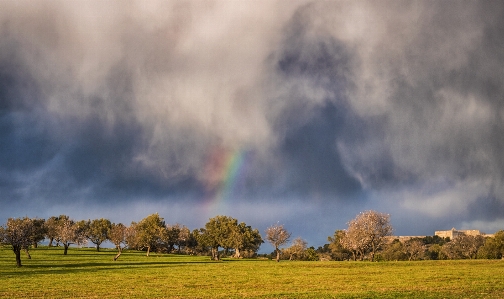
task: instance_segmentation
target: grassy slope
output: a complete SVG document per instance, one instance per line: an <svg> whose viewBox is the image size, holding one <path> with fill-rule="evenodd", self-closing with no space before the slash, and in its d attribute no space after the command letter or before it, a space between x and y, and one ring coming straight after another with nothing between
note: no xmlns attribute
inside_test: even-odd
<svg viewBox="0 0 504 299"><path fill-rule="evenodd" d="M402 297L415 298L504 298L504 260L473 260L371 263L367 262L277 262L261 260L226 260L222 262L212 262L206 257L167 255L154 255L146 258L142 252L126 251L116 263L111 260L115 252L105 250L99 253L91 249L71 249L66 257L61 248L44 248L32 249L32 261L23 257L23 268L16 268L13 252L6 248L0 250L0 298L28 297L69 298L242 298L246 297L273 298L394 298Z"/></svg>

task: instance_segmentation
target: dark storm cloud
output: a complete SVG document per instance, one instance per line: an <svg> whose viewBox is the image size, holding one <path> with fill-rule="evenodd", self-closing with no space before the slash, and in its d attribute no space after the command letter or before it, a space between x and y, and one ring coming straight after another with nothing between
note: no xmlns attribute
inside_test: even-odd
<svg viewBox="0 0 504 299"><path fill-rule="evenodd" d="M323 107L314 113L313 120L302 126L287 133L281 149L286 160L287 168L291 174L292 186L288 187L295 192L323 192L347 194L356 192L360 190L360 185L358 181L347 173L343 165L335 144L339 131L343 126L343 116L338 114L336 108L329 103L327 107Z"/></svg>
<svg viewBox="0 0 504 299"><path fill-rule="evenodd" d="M246 165L235 190L234 213L261 209L261 222L280 217L283 203L291 203L285 211L293 220L304 214L321 222L330 218L326 210L318 217L317 209L341 204L338 223L343 225L361 209L372 208L398 215L400 224L414 223L444 225L453 222L492 227L504 222L497 212L502 210L504 191L501 187L504 174L504 86L504 6L499 2L469 2L447 1L435 3L374 1L302 2L192 1L136 1L32 2L0 3L0 203L33 202L36 209L54 205L56 209L72 202L104 203L108 208L119 201L132 211L138 201L149 207L192 205L208 201L208 185L224 186L225 177L209 178L207 169L213 152L247 153ZM176 218L184 208L177 207L172 214ZM274 203L277 212L263 210ZM21 205L11 209L23 212Z"/></svg>
<svg viewBox="0 0 504 299"><path fill-rule="evenodd" d="M38 87L35 80L28 71L23 61L18 59L15 53L18 49L6 37L1 43L3 51L0 57L0 131L2 143L1 167L7 169L18 168L19 170L30 169L37 166L44 160L50 158L54 151L51 145L51 139L48 133L52 125L43 113L43 105L38 97Z"/></svg>
<svg viewBox="0 0 504 299"><path fill-rule="evenodd" d="M384 42L390 40L389 49L376 51L382 56L381 67L389 72L387 80L390 108L380 114L387 120L382 129L386 134L383 143L368 145L388 156L390 151L398 174L407 173L419 182L428 181L439 176L457 181L472 178L476 179L492 177L498 179L502 176L502 168L500 164L500 155L494 155L502 149L502 138L495 138L503 133L501 109L502 89L493 87L497 82L502 81L502 72L491 69L503 61L502 52L496 51L496 46L487 46L490 32L495 35L495 28L501 26L495 23L497 15L502 15L502 9L478 4L471 9L458 3L449 2L432 8L422 7L417 22L399 22L397 30L384 37ZM365 156L356 160L355 168L363 167L369 162ZM392 177L390 182L393 186L401 177ZM393 39L394 34L402 35L403 39ZM365 171L363 175L373 175L373 172ZM491 21L487 23L481 21L489 17ZM387 55L387 50L396 55ZM400 46L399 52L395 47ZM381 172L380 167L376 171Z"/></svg>
<svg viewBox="0 0 504 299"><path fill-rule="evenodd" d="M274 129L281 141L279 146L280 156L285 160L286 172L289 178L289 185L285 188L295 193L324 193L347 194L357 192L360 188L359 183L345 171L335 143L341 136L351 112L345 104L345 92L350 63L353 58L343 43L330 35L312 28L317 15L311 13L310 4L296 12L286 26L284 40L271 63L276 66L276 78L282 84L290 87L271 101L273 106L279 102L283 110L273 119Z"/></svg>

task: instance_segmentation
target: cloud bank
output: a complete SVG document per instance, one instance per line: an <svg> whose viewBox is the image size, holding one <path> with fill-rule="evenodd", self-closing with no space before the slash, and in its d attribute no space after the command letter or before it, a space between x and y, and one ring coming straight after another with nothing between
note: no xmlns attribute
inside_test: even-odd
<svg viewBox="0 0 504 299"><path fill-rule="evenodd" d="M465 228L492 230L504 224L503 152L504 146L504 70L504 6L496 1L465 3L446 1L438 3L373 1L259 1L27 1L5 2L0 3L0 198L3 218L26 215L45 217L62 213L77 213L76 217L116 217L116 221L132 222L129 216L165 211L166 221L202 226L213 213L227 213L263 228L280 220L291 226L295 234L320 243L363 209L372 209L390 213L398 234L432 234L434 229ZM223 198L222 191L233 175L233 185ZM231 161L240 166L232 172ZM241 164L231 157L242 157Z"/></svg>

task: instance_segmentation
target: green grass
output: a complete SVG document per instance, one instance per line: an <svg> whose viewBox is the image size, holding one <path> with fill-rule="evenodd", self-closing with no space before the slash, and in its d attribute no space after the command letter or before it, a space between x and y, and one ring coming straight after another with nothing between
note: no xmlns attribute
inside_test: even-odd
<svg viewBox="0 0 504 299"><path fill-rule="evenodd" d="M378 298L504 298L504 260L470 260L372 263L368 262L298 262L258 260L225 260L221 262L212 262L206 257L200 257L156 254L146 257L143 252L125 251L117 262L112 261L115 251L104 249L99 253L92 249L71 248L67 256L63 256L63 249L43 247L31 250L32 260L22 256L23 267L16 269L14 253L8 248L0 248L0 298L24 298L28 297L45 298Z"/></svg>

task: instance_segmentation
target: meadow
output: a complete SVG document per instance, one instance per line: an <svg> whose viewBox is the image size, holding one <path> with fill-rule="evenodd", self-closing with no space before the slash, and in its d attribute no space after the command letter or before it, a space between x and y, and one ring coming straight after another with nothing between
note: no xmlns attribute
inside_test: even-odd
<svg viewBox="0 0 504 299"><path fill-rule="evenodd" d="M157 254L146 257L144 252L125 251L116 263L112 259L116 251L104 249L100 252L90 248L71 248L65 257L62 248L41 247L31 250L32 260L22 256L23 267L16 269L14 253L8 248L0 248L0 298L215 298L504 298L504 260L465 260L443 261L389 262L326 262L276 261L255 259L225 259L219 262L210 261L209 257Z"/></svg>

